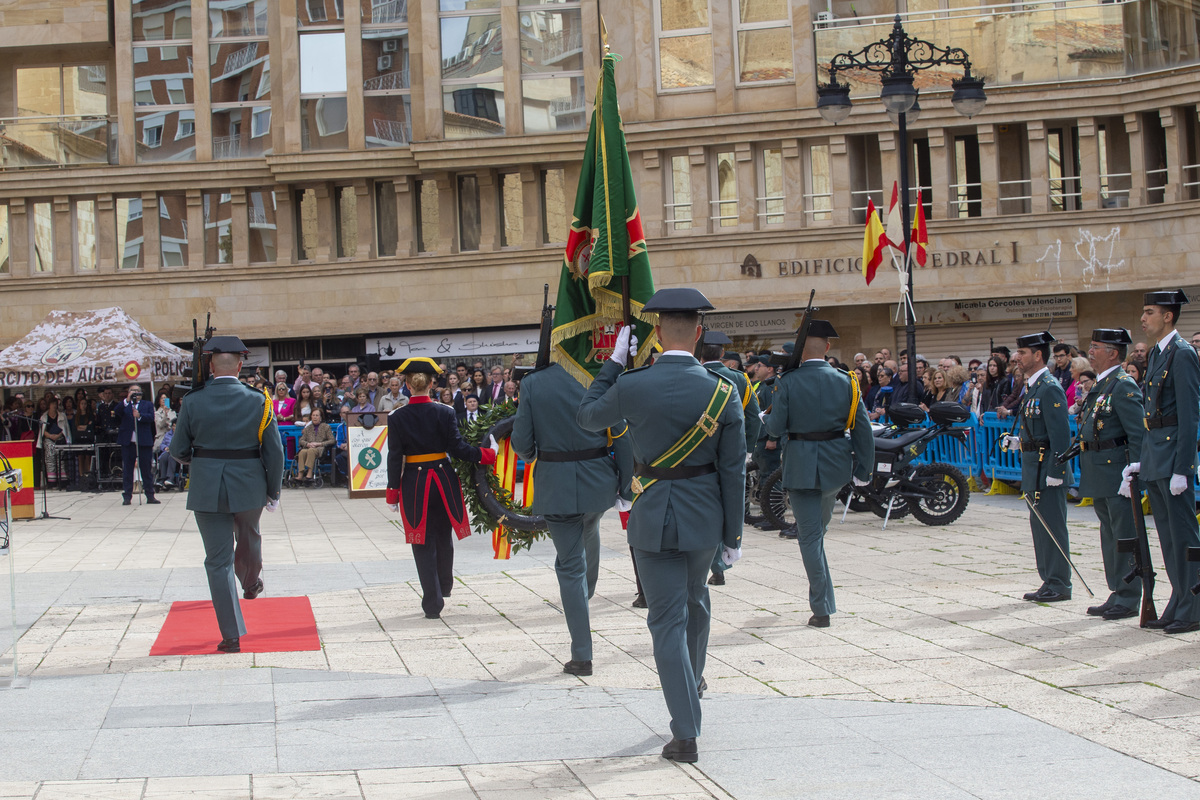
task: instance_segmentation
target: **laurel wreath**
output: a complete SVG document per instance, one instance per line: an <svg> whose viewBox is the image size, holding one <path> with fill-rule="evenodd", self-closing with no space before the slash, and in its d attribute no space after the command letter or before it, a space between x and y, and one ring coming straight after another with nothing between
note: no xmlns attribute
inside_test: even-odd
<svg viewBox="0 0 1200 800"><path fill-rule="evenodd" d="M511 493L501 485L500 477L490 468L484 465L452 458L452 463L461 484L465 504L475 533L485 534L501 526L505 527L512 552L530 548L532 544L547 535L544 517L532 515L530 508L519 505ZM503 421L515 415L517 407L510 403L497 403L480 412L474 422L463 424L460 430L465 441L474 446L486 446L486 440Z"/></svg>

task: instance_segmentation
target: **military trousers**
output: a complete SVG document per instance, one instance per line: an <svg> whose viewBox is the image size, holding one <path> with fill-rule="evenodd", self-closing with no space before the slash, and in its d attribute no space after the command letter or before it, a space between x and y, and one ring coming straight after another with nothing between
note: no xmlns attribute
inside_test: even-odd
<svg viewBox="0 0 1200 800"><path fill-rule="evenodd" d="M427 616L439 615L445 606L444 597L450 596L453 585L454 536L449 517L443 504L431 499L427 505L426 518L425 543L411 545L422 593L422 608Z"/></svg>
<svg viewBox="0 0 1200 800"><path fill-rule="evenodd" d="M564 515L545 514L548 530L556 550L555 570L558 581L563 610L571 640L571 660L592 661L592 643L588 602L594 594L598 577L600 541L599 536L599 524L604 512Z"/></svg>
<svg viewBox="0 0 1200 800"><path fill-rule="evenodd" d="M1069 552L1069 538L1066 521L1067 491L1065 486L1043 488L1034 506L1049 527L1048 531L1031 509L1030 520L1036 567L1044 588L1070 596L1072 580L1071 567L1064 553Z"/></svg>
<svg viewBox="0 0 1200 800"><path fill-rule="evenodd" d="M1132 572L1134 561L1132 553L1118 553L1117 548L1117 539L1134 539L1135 531L1132 506L1129 497L1093 497L1094 508L1100 525L1100 543L1107 584L1110 591L1107 603L1118 604L1135 610L1140 607L1142 584L1140 576L1127 583L1123 579Z"/></svg>
<svg viewBox="0 0 1200 800"><path fill-rule="evenodd" d="M243 588L254 587L261 572L262 561L259 523L262 507L238 512L215 512L193 511L206 553L205 568L211 596L222 638L235 638L245 634L246 630L239 603L237 582L240 578Z"/></svg>
<svg viewBox="0 0 1200 800"><path fill-rule="evenodd" d="M709 596L706 581L713 556L713 549L649 551L633 548L648 607L647 624L652 637L655 662L671 722L671 733L677 740L699 737L701 729L701 713L697 687L703 675L711 618Z"/></svg>
<svg viewBox="0 0 1200 800"><path fill-rule="evenodd" d="M824 538L832 513L838 490L827 491L790 489L788 493L797 527L797 537L809 584L809 603L813 614L820 616L830 615L836 612L834 593L824 546Z"/></svg>
<svg viewBox="0 0 1200 800"><path fill-rule="evenodd" d="M1172 495L1169 490L1170 478L1141 481L1148 493L1168 578L1171 585L1170 599L1160 613L1161 620L1200 621L1200 597L1191 594L1190 587L1196 583L1198 563L1186 560L1188 547L1200 547L1200 531L1196 518L1194 490L1190 484L1180 495Z"/></svg>

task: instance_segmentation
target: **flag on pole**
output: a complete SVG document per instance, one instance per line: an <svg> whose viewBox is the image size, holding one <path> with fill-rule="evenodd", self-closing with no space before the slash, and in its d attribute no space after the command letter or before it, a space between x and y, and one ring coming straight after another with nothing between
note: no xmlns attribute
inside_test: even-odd
<svg viewBox="0 0 1200 800"><path fill-rule="evenodd" d="M557 362L586 387L611 354L623 321L622 283L628 279L631 314L640 348L634 363L642 363L654 347L656 315L642 313L642 307L655 292L617 99L614 67L620 56L605 54L579 180L573 216L560 276L552 340Z"/></svg>
<svg viewBox="0 0 1200 800"><path fill-rule="evenodd" d="M867 211L862 260L863 270L867 285L869 285L875 276L877 268L882 261L884 248L887 242L886 235L877 210L872 199L869 198Z"/></svg>
<svg viewBox="0 0 1200 800"><path fill-rule="evenodd" d="M927 258L928 236L921 192L918 190L916 212L914 219L912 239L913 249L913 259L922 267L926 266Z"/></svg>
<svg viewBox="0 0 1200 800"><path fill-rule="evenodd" d="M899 251L904 252L904 231L899 195L898 183L894 181L892 196L887 215L885 243Z"/></svg>

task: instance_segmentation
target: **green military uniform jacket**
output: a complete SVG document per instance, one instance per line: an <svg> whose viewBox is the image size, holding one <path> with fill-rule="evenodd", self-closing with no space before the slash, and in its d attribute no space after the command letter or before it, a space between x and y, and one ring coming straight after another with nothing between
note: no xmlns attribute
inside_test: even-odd
<svg viewBox="0 0 1200 800"><path fill-rule="evenodd" d="M790 433L814 433L844 431L851 416L853 393L851 376L836 369L822 359L810 359L777 379L771 412L766 416L764 428L769 435L784 438ZM874 463L874 441L870 421L860 396L853 411L853 422L849 439L842 437L823 441L789 440L783 444L783 485L788 489L831 491L839 489L849 482L853 474L864 480L869 479Z"/></svg>
<svg viewBox="0 0 1200 800"><path fill-rule="evenodd" d="M1057 464L1055 456L1069 449L1071 437L1065 393L1059 381L1052 376L1048 370L1044 370L1027 390L1018 412L1021 442L1042 444L1042 451L1022 451L1022 491L1030 494L1040 492L1046 488L1045 478L1057 478L1064 481L1062 488L1066 486L1066 465Z"/></svg>
<svg viewBox="0 0 1200 800"><path fill-rule="evenodd" d="M745 433L747 452L752 452L758 439L761 427L761 422L759 418L760 408L755 392L751 389L749 381L746 375L739 371L731 369L719 361L706 362L703 366L716 374L724 376L734 383L737 388L739 401L743 407L745 422Z"/></svg>
<svg viewBox="0 0 1200 800"><path fill-rule="evenodd" d="M1169 479L1174 473L1195 479L1197 468L1197 438L1200 419L1200 362L1194 349L1175 332L1164 353L1155 342L1148 355L1145 398L1145 417L1148 424L1152 419L1175 418L1177 423L1146 430L1140 453L1140 480Z"/></svg>
<svg viewBox="0 0 1200 800"><path fill-rule="evenodd" d="M229 378L213 378L202 391L186 395L179 412L175 433L169 448L172 456L183 463L191 462L187 509L194 511L235 513L265 506L269 500L279 499L284 465L284 453L271 402L265 395ZM260 457L255 459L190 458L193 448L220 450L260 450ZM262 433L260 446L259 431L263 421L264 405L269 414L269 421Z"/></svg>
<svg viewBox="0 0 1200 800"><path fill-rule="evenodd" d="M563 515L605 511L613 506L618 490L618 467L610 455L585 460L564 462L543 461L539 457L542 453L608 449L608 438L605 432L595 433L582 429L576 421L576 413L585 393L582 385L556 363L527 375L521 382L520 400L510 440L513 447L528 464L536 459L532 472L534 484L533 513ZM621 438L613 443L625 446Z"/></svg>
<svg viewBox="0 0 1200 800"><path fill-rule="evenodd" d="M733 391L718 415L715 433L704 439L680 466L715 465L717 472L686 479L656 481L635 498L627 530L630 545L643 551L662 552L663 531L670 517L678 533L678 551L740 547L745 501L745 425L740 399ZM633 455L637 463L652 464L695 426L705 411L721 377L703 368L692 355L664 354L653 365L625 372L616 362L605 363L580 404L577 420L585 430L599 431L628 422Z"/></svg>
<svg viewBox="0 0 1200 800"><path fill-rule="evenodd" d="M1142 421L1143 399L1137 383L1118 365L1091 389L1084 402L1080 415L1079 438L1082 448L1080 455L1081 479L1078 489L1081 496L1094 498L1115 497L1122 482L1122 471L1141 451L1144 429ZM1125 438L1127 444L1106 449L1098 449L1093 446Z"/></svg>

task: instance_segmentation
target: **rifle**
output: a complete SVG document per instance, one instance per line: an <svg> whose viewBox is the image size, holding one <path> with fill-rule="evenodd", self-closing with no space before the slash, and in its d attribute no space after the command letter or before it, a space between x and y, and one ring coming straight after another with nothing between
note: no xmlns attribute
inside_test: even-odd
<svg viewBox="0 0 1200 800"><path fill-rule="evenodd" d="M204 388L209 364L211 360L211 355L206 355L203 351L206 344L212 337L216 330L211 324L211 312L206 317L206 326L203 340L199 337L197 320L193 318L193 357L190 377L191 381L187 394L200 391Z"/></svg>
<svg viewBox="0 0 1200 800"><path fill-rule="evenodd" d="M803 350L807 339L812 316L819 309L813 306L813 300L815 296L815 289L810 291L810 296L806 307L801 317L801 321L796 334L796 338L791 356L783 355L772 355L770 362L772 366L782 366L785 372L798 368L803 360Z"/></svg>
<svg viewBox="0 0 1200 800"><path fill-rule="evenodd" d="M539 344L534 366L513 367L513 378L518 381L527 375L551 365L551 340L555 307L549 303L548 295L549 289L548 284L544 284L544 300L540 323Z"/></svg>
<svg viewBox="0 0 1200 800"><path fill-rule="evenodd" d="M1141 488L1137 472L1130 474L1130 497L1133 508L1135 539L1117 539L1117 552L1134 554L1134 567L1123 579L1126 584L1138 577L1142 578L1142 598L1140 616L1140 626L1144 628L1150 623L1157 620L1158 616L1153 599L1154 580L1155 575L1149 549L1148 536L1141 500Z"/></svg>

